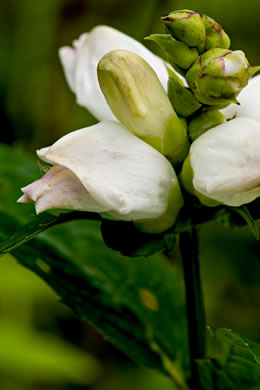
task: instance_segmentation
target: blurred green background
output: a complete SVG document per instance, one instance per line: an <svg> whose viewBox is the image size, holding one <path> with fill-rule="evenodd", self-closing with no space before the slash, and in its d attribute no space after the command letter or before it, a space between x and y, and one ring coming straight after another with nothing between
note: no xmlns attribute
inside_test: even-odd
<svg viewBox="0 0 260 390"><path fill-rule="evenodd" d="M220 0L216 1L196 0L177 1L169 0L42 0L38 2L31 0L2 0L0 4L0 47L1 51L0 72L0 102L1 128L0 141L33 153L35 149L49 144L70 131L93 124L95 120L86 110L76 105L74 97L66 84L56 51L60 46L68 45L83 32L88 31L97 24L106 24L114 27L145 43L152 50L157 50L154 44L142 41L144 36L157 32L164 32L159 17L173 10L187 8L209 15L218 21L232 38L232 49L243 49L252 65L260 64L259 35L260 0ZM0 389L79 389L108 390L126 389L171 389L168 379L158 374L138 368L108 343L91 328L78 320L69 309L59 303L54 293L37 277L17 264L9 255L0 261ZM258 276L260 271L259 258L260 246L246 229L232 231L212 223L201 229L201 259L208 323L214 327L227 327L244 336L260 342L260 285Z"/></svg>

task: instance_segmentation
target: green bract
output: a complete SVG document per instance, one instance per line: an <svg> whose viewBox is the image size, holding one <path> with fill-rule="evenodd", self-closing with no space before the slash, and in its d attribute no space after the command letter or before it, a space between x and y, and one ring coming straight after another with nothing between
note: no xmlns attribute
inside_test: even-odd
<svg viewBox="0 0 260 390"><path fill-rule="evenodd" d="M208 130L224 122L225 121L225 117L224 116L220 111L216 110L208 110L197 115L190 121L189 126L189 136L192 141L193 141Z"/></svg>
<svg viewBox="0 0 260 390"><path fill-rule="evenodd" d="M182 69L188 69L195 62L199 55L197 48L192 48L188 47L185 43L178 41L169 34L153 34L146 38L147 39L152 40L156 42L165 52L170 63L174 68L179 67Z"/></svg>
<svg viewBox="0 0 260 390"><path fill-rule="evenodd" d="M168 81L168 95L171 102L176 113L182 117L187 117L191 115L197 111L201 106L201 105L198 101L194 96L194 95L189 89L185 87L180 85L176 80L170 77Z"/></svg>
<svg viewBox="0 0 260 390"><path fill-rule="evenodd" d="M189 86L198 100L204 104L215 105L236 102L236 97L239 93L247 84L252 72L249 64L243 52L241 51L235 51L233 52L225 49L215 48L209 50L199 57L197 60L187 73L186 78Z"/></svg>

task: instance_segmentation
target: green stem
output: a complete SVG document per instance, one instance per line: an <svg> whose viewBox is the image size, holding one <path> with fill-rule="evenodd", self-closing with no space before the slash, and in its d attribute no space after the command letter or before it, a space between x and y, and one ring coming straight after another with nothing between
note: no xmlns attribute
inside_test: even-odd
<svg viewBox="0 0 260 390"><path fill-rule="evenodd" d="M204 305L203 298L200 275L198 252L198 240L196 228L192 227L190 231L183 232L180 237L180 247L182 255L186 295L186 304L188 321L189 341L191 368L191 377L190 384L192 389L196 389L201 388L199 375L196 360L205 358L206 348L206 325Z"/></svg>

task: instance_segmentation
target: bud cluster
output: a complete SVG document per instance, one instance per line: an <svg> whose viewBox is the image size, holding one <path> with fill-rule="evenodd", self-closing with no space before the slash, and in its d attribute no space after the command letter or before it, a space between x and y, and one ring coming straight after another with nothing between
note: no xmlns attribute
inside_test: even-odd
<svg viewBox="0 0 260 390"><path fill-rule="evenodd" d="M175 76L170 75L168 83L168 97L175 111L180 118L185 118L189 141L192 143L203 134L214 127L221 126L225 121L224 115L218 110L227 106L231 103L239 104L237 97L241 90L248 84L248 80L252 77L253 71L243 52L239 50L235 51L230 50L230 38L219 24L209 16L185 9L173 12L163 17L162 20L166 28L166 34L153 34L146 38L153 41L159 45L172 67L186 79L186 86ZM214 206L220 203L206 197L193 187L193 170L190 162L191 154L191 149L198 150L191 148L183 164L181 178L184 187L202 203L207 206Z"/></svg>
<svg viewBox="0 0 260 390"><path fill-rule="evenodd" d="M166 34L153 34L146 38L157 43L163 50L169 62L177 72L186 77L187 83L190 89L182 88L182 92L171 80L169 83L169 95L174 97L170 99L176 112L182 116L186 117L190 115L201 107L201 103L219 108L223 107L231 103L237 102L236 98L239 93L247 84L248 80L252 74L252 70L243 52L229 50L230 44L230 40L228 36L221 26L213 19L206 15L201 15L198 13L187 9L172 12L161 18L166 28ZM177 90L178 98L173 90ZM187 110L187 106L191 107Z"/></svg>
<svg viewBox="0 0 260 390"><path fill-rule="evenodd" d="M161 18L166 28L166 34L153 34L146 38L158 44L164 52L171 66L175 69L177 73L169 69L168 96L155 73L148 63L136 54L125 50L119 50L111 51L102 58L98 65L98 78L100 87L115 117L133 133L163 154L178 170L182 171L180 178L185 188L205 205L214 206L220 203L208 198L193 187L193 179L190 144L199 138L209 130L224 123L226 117L218 110L232 103L237 103L237 95L247 84L249 79L252 75L252 70L243 52L230 50L230 38L216 21L209 17L190 10L179 10Z"/></svg>

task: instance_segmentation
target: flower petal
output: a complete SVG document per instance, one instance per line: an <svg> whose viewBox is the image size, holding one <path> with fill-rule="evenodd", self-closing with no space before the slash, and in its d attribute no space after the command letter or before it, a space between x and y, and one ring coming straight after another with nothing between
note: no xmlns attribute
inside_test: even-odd
<svg viewBox="0 0 260 390"><path fill-rule="evenodd" d="M193 182L194 188L199 192L209 198L214 199L230 206L239 206L252 201L260 195L260 123L248 118L237 118L211 129L202 135L192 144L190 152L191 160L191 165L194 173Z"/></svg>
<svg viewBox="0 0 260 390"><path fill-rule="evenodd" d="M70 133L58 140L53 146L38 151L38 156L52 163L68 168L78 177L92 199L107 210L117 213L123 220L133 220L151 218L156 218L165 212L171 187L177 180L174 170L166 158L150 146L132 134L121 124L111 121L106 121L93 126Z"/></svg>
<svg viewBox="0 0 260 390"><path fill-rule="evenodd" d="M115 118L107 104L98 84L97 73L97 64L102 57L111 50L122 49L131 51L139 55L149 63L156 73L166 91L167 89L168 74L163 60L155 55L147 49L140 43L132 38L108 26L96 26L90 33L82 35L78 40L74 42L74 48L64 47L60 49L59 53L62 64L64 68L66 78L69 85L72 90L76 95L78 104L85 107L99 120L109 120Z"/></svg>
<svg viewBox="0 0 260 390"><path fill-rule="evenodd" d="M35 206L37 214L49 209L61 208L68 209L85 210L99 212L107 211L107 209L99 205L92 199L87 191L78 178L68 169L58 165L54 165L42 178L23 188L24 195L17 201L20 203L28 203L35 202Z"/></svg>
<svg viewBox="0 0 260 390"><path fill-rule="evenodd" d="M222 112L227 119L231 119L235 117L245 117L254 119L260 121L260 111L259 107L260 95L260 75L249 80L248 86L243 89L239 95L238 98L240 105L235 104L231 104L227 107L222 110Z"/></svg>

